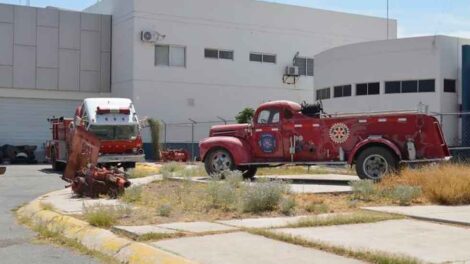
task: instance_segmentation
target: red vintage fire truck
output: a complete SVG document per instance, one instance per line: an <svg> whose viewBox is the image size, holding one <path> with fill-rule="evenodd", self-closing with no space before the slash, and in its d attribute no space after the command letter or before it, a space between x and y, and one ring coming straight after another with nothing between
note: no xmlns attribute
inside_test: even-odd
<svg viewBox="0 0 470 264"><path fill-rule="evenodd" d="M436 118L420 112L397 112L339 115L331 116L324 113L321 104L303 105L288 101L276 101L263 104L256 110L252 124L221 125L212 127L209 137L200 141L200 157L205 163L207 174L219 173L225 170L240 170L247 179L256 175L257 168L279 166L286 164L307 166L312 165L355 165L358 176L362 179L378 180L388 173L397 169L403 163L436 162L450 159L450 154L442 133L440 125Z"/></svg>
<svg viewBox="0 0 470 264"><path fill-rule="evenodd" d="M135 167L136 162L144 161L143 143L141 138L139 121L132 101L128 99L114 98L90 98L84 100L82 104L76 109L74 118L54 118L50 119L52 134L52 139L46 143L46 158L51 162L53 169L60 170L64 169L68 158L71 139L74 132L79 127L83 128L97 136L101 142L98 164L112 165L116 165L120 163L122 167L127 168Z"/></svg>

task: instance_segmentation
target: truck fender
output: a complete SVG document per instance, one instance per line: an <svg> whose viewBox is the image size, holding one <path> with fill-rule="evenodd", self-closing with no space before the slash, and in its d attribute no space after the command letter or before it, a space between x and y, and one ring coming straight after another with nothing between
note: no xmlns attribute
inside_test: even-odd
<svg viewBox="0 0 470 264"><path fill-rule="evenodd" d="M348 158L348 164L352 165L354 161L357 154L368 146L372 146L372 145L385 147L391 150L396 154L400 161L402 157L400 150L394 143L389 140L382 138L368 138L356 144L356 145L350 153L349 157Z"/></svg>
<svg viewBox="0 0 470 264"><path fill-rule="evenodd" d="M200 150L200 156L203 162L208 154L211 150L218 148L222 148L227 150L232 156L236 165L243 163L247 163L251 162L251 155L249 145L244 141L238 138L232 137L211 137L204 139L200 142L199 146Z"/></svg>

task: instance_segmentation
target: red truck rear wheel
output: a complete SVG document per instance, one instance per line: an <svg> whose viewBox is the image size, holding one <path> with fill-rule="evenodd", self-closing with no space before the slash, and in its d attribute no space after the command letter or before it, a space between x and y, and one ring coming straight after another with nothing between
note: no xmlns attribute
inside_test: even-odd
<svg viewBox="0 0 470 264"><path fill-rule="evenodd" d="M208 175L220 174L221 173L228 170L231 171L235 169L235 165L231 154L225 149L221 148L217 148L210 151L205 159L205 168Z"/></svg>
<svg viewBox="0 0 470 264"><path fill-rule="evenodd" d="M397 170L398 164L398 160L396 156L389 150L386 148L373 146L375 147L369 147L363 150L359 155L356 161L356 171L358 175L361 179L365 179L377 181L382 179L384 176Z"/></svg>

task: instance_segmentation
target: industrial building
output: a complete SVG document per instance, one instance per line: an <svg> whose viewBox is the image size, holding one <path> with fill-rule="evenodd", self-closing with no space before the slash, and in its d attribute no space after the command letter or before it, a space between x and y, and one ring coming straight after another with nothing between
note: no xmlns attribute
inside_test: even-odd
<svg viewBox="0 0 470 264"><path fill-rule="evenodd" d="M76 106L85 97L125 97L133 100L141 117L153 117L169 123L189 122L188 119L200 122L224 119L230 120L244 107L255 107L260 103L271 100L286 99L297 101L314 101L314 56L325 50L354 43L397 38L397 21L387 19L250 0L173 0L101 0L81 13L51 8L37 8L0 4L0 122L4 124L0 130L0 145L7 144L19 145L30 144L40 146L51 136L46 118L53 116L71 116ZM207 135L210 124L196 126L193 138L189 129L174 130L165 135L167 142L191 142ZM299 76L294 78L285 75L287 66L297 66Z"/></svg>

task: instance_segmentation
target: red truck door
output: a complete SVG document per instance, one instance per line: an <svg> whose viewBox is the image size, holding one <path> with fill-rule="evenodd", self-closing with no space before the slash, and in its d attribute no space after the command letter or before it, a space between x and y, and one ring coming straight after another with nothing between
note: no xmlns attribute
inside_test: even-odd
<svg viewBox="0 0 470 264"><path fill-rule="evenodd" d="M283 156L283 148L281 129L281 113L279 109L271 108L273 109L267 109L261 110L255 118L254 123L255 128L254 130L254 134L252 138L252 144L255 156L258 161L269 161L282 160Z"/></svg>

